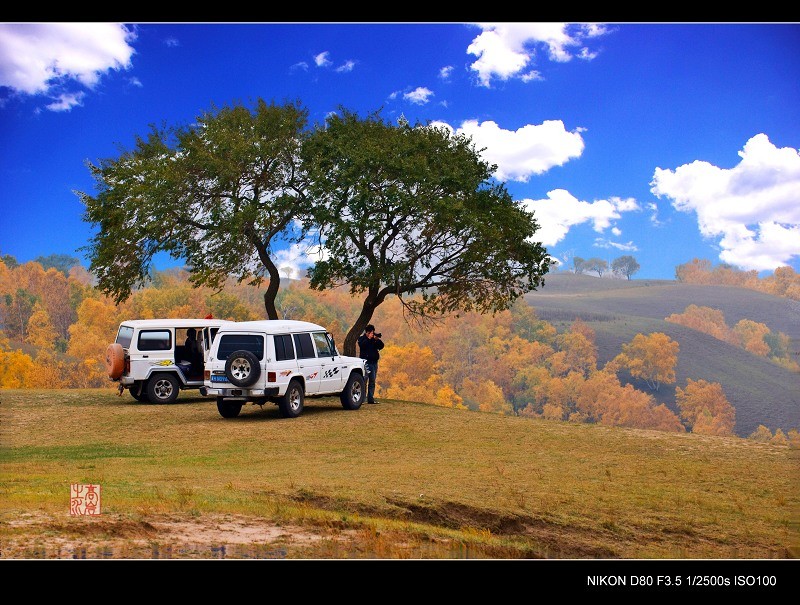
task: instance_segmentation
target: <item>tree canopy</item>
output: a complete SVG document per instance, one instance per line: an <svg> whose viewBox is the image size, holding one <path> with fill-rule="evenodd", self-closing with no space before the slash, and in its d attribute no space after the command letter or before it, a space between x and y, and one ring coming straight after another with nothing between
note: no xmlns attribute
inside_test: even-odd
<svg viewBox="0 0 800 605"><path fill-rule="evenodd" d="M422 320L456 311L492 312L507 309L516 298L540 285L551 260L540 243L532 241L538 227L532 213L513 200L502 184L490 180L496 167L484 161L469 138L438 127L384 122L376 112L363 119L353 112L343 109L340 115L330 115L324 128L317 128L304 145L303 158L310 182L308 194L314 201L325 256L310 269L311 286L318 290L349 283L351 293L364 295L361 311L345 339L344 353L355 354L355 341L378 307L390 294L400 298L411 318Z"/></svg>
<svg viewBox="0 0 800 605"><path fill-rule="evenodd" d="M297 103L278 105L259 100L253 109L237 104L202 113L190 126L151 128L147 137L136 137L135 149L88 166L99 190L96 196L77 192L86 207L84 219L99 228L87 247L91 271L97 276L100 289L118 302L128 299L133 288L146 283L155 254L162 252L187 262L193 284L221 288L228 276L257 285L267 278L269 282L263 298L268 318L277 319L274 301L280 284L280 273L272 257L275 243L301 238L311 221L305 195L299 156L307 122L307 111Z"/></svg>
<svg viewBox="0 0 800 605"><path fill-rule="evenodd" d="M612 261L612 271L616 274L625 276L629 281L632 275L639 271L640 265L633 256L627 255L623 255Z"/></svg>

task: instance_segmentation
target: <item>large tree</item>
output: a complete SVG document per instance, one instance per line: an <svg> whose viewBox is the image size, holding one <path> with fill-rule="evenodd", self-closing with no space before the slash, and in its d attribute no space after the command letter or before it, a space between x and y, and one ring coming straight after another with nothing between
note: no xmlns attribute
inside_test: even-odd
<svg viewBox="0 0 800 605"><path fill-rule="evenodd" d="M640 265L633 256L627 255L623 255L612 261L612 270L615 274L627 276L626 277L629 281L632 275L639 271Z"/></svg>
<svg viewBox="0 0 800 605"><path fill-rule="evenodd" d="M298 103L268 104L260 98L252 109L238 103L204 112L189 126L159 128L152 126L147 138L136 137L135 149L88 166L99 190L96 196L77 191L86 208L84 219L99 229L86 249L100 289L120 303L129 297L132 289L148 281L154 256L161 251L188 263L191 283L221 289L229 276L257 285L268 279L264 300L268 318L278 319L275 303L281 276L272 256L275 246L303 236L311 221L298 154L306 134L307 112Z"/></svg>
<svg viewBox="0 0 800 605"><path fill-rule="evenodd" d="M309 137L302 152L310 183L309 195L314 199L323 255L310 270L311 287L319 290L348 283L352 294L364 294L361 311L345 338L344 353L355 355L357 337L371 319L375 310L390 294L399 297L409 318L423 321L457 311L493 312L508 308L517 297L540 286L551 262L543 246L532 239L539 227L532 214L510 196L504 185L490 179L496 167L483 160L469 138L440 127L385 122L376 111L363 119L345 108L333 115Z"/></svg>

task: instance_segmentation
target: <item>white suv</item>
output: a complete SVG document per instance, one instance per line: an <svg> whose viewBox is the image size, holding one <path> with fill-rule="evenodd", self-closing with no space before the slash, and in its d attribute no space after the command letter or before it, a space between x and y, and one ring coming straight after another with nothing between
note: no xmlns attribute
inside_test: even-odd
<svg viewBox="0 0 800 605"><path fill-rule="evenodd" d="M294 418L302 413L306 396L322 396L339 395L343 408L350 410L360 409L365 397L364 379L365 373L365 359L340 355L333 338L322 326L308 322L289 320L262 320L258 321L231 323L221 327L212 345L205 371L205 387L208 395L216 395L219 413L227 419L238 416L244 403L249 402L260 405L270 401L277 404L283 417Z"/></svg>
<svg viewBox="0 0 800 605"><path fill-rule="evenodd" d="M115 342L106 348L106 367L110 379L119 383L119 394L127 388L137 401L149 401L153 403L171 403L175 401L180 391L186 389L200 389L200 394L205 395L204 378L205 365L214 336L221 327L232 322L214 319L152 319L124 321L120 324ZM196 343L194 353L186 347L187 333L195 333Z"/></svg>

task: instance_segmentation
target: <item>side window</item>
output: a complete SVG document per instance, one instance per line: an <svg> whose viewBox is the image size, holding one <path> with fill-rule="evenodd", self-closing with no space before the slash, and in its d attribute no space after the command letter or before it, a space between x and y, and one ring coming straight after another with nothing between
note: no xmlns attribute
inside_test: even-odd
<svg viewBox="0 0 800 605"><path fill-rule="evenodd" d="M132 340L134 329L131 327L122 325L124 326L120 326L118 334L115 342L119 344L124 348L129 348Z"/></svg>
<svg viewBox="0 0 800 605"><path fill-rule="evenodd" d="M324 332L314 332L312 336L317 349L317 357L331 357L332 355L330 342L329 342L328 338Z"/></svg>
<svg viewBox="0 0 800 605"><path fill-rule="evenodd" d="M217 355L217 359L222 360L227 360L231 353L238 350L246 350L252 352L259 360L263 360L264 352L264 337L261 335L222 334L218 348Z"/></svg>
<svg viewBox="0 0 800 605"><path fill-rule="evenodd" d="M292 336L288 334L284 335L275 335L274 338L276 361L293 360L295 357Z"/></svg>
<svg viewBox="0 0 800 605"><path fill-rule="evenodd" d="M144 330L139 333L137 345L138 350L143 351L149 351L170 350L172 347L171 331L167 330Z"/></svg>
<svg viewBox="0 0 800 605"><path fill-rule="evenodd" d="M298 359L302 359L315 358L316 356L312 342L311 335L307 333L294 334L294 341Z"/></svg>

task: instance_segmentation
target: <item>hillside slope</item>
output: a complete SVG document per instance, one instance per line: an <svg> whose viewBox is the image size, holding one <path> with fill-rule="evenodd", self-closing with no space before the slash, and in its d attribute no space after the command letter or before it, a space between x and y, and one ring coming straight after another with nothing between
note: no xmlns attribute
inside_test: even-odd
<svg viewBox="0 0 800 605"><path fill-rule="evenodd" d="M664 280L633 280L603 279L585 275L558 273L547 277L544 288L526 295L526 299L536 310L540 318L552 322L561 330L579 316L596 331L599 367L620 353L622 344L629 342L637 333L663 332L679 343L680 349L676 371L677 385L663 385L654 396L675 411L675 386L684 387L688 378L719 382L736 411L735 433L746 437L762 424L773 430L800 428L800 375L705 334L664 320L672 313L682 313L690 303L720 309L730 327L743 318L766 324L773 331L783 332L791 338L791 348L796 353L800 347L800 302L732 286L704 286ZM620 376L626 382L630 377Z"/></svg>

